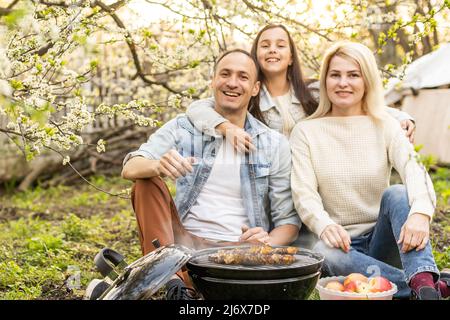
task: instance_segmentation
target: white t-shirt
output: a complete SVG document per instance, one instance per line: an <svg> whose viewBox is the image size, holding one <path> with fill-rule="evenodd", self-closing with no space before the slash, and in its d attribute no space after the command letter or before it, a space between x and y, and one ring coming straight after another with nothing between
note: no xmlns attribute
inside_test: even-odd
<svg viewBox="0 0 450 320"><path fill-rule="evenodd" d="M209 177L200 193L196 202L182 221L186 230L200 237L217 241L237 241L241 234L241 226L244 224L249 225L249 220L245 210L241 193L240 174L240 170L242 154L236 152L233 146L224 139L224 141L219 149Z"/></svg>

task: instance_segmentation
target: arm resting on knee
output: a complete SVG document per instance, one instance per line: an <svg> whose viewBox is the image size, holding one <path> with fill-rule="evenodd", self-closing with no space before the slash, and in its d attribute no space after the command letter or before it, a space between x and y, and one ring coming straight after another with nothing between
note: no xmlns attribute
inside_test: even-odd
<svg viewBox="0 0 450 320"><path fill-rule="evenodd" d="M154 177L160 175L158 167L159 167L159 160L153 160L149 159L139 156L134 157L127 161L122 170L121 176L125 179L134 181L137 179L141 179Z"/></svg>

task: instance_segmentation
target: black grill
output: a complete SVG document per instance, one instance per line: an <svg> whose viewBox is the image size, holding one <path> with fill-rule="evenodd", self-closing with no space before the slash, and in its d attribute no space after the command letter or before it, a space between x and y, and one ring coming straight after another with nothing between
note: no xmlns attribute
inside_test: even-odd
<svg viewBox="0 0 450 320"><path fill-rule="evenodd" d="M225 247L221 248L207 249L197 252L187 263L187 269L196 273L202 276L216 277L224 279L246 279L250 280L265 279L277 279L301 276L308 275L320 270L323 262L323 256L306 249L301 249L295 256L296 260L293 264L285 265L233 265L220 264L209 260L208 256L215 253L219 250L233 249L237 247Z"/></svg>
<svg viewBox="0 0 450 320"><path fill-rule="evenodd" d="M302 249L295 255L296 261L288 265L232 265L220 264L209 260L208 256L215 253L219 250L234 249L238 247L223 247L198 251L186 264L190 276L197 290L202 294L205 299L220 300L236 299L240 300L247 299L265 300L306 299L314 289L320 275L323 261L323 256L310 250Z"/></svg>

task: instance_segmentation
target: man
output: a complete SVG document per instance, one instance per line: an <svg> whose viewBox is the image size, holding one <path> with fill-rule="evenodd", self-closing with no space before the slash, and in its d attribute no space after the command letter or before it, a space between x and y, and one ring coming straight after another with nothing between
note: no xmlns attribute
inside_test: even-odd
<svg viewBox="0 0 450 320"><path fill-rule="evenodd" d="M251 98L258 95L260 84L257 80L257 64L246 51L236 49L225 53L216 61L211 86L215 99L215 110L224 117L250 134L256 148L249 154L236 153L230 142L221 136L204 134L194 128L185 115L180 115L168 122L153 134L138 150L126 155L121 177L135 181L132 197L132 203L136 214L143 254L155 250L151 240L158 238L162 245L177 243L196 249L247 242L277 245L288 245L297 238L300 222L292 201L290 187L291 155L287 139L258 121L247 112ZM168 299L187 299L192 298L181 279L187 279L180 271L166 286L168 290ZM177 180L175 204L161 176Z"/></svg>

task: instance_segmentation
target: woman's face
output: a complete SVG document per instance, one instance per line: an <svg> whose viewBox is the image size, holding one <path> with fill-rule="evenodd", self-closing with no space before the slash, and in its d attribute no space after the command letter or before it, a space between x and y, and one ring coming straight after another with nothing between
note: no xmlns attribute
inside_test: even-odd
<svg viewBox="0 0 450 320"><path fill-rule="evenodd" d="M330 99L332 106L332 113L339 115L352 115L363 114L362 105L362 101L365 90L365 86L360 67L358 63L351 59L338 56L334 56L330 61L326 79L326 86L328 98Z"/></svg>
<svg viewBox="0 0 450 320"><path fill-rule="evenodd" d="M262 71L266 77L282 73L287 73L288 66L292 63L292 55L289 44L288 34L281 27L277 27L266 30L262 33L258 41L257 48L257 59Z"/></svg>

